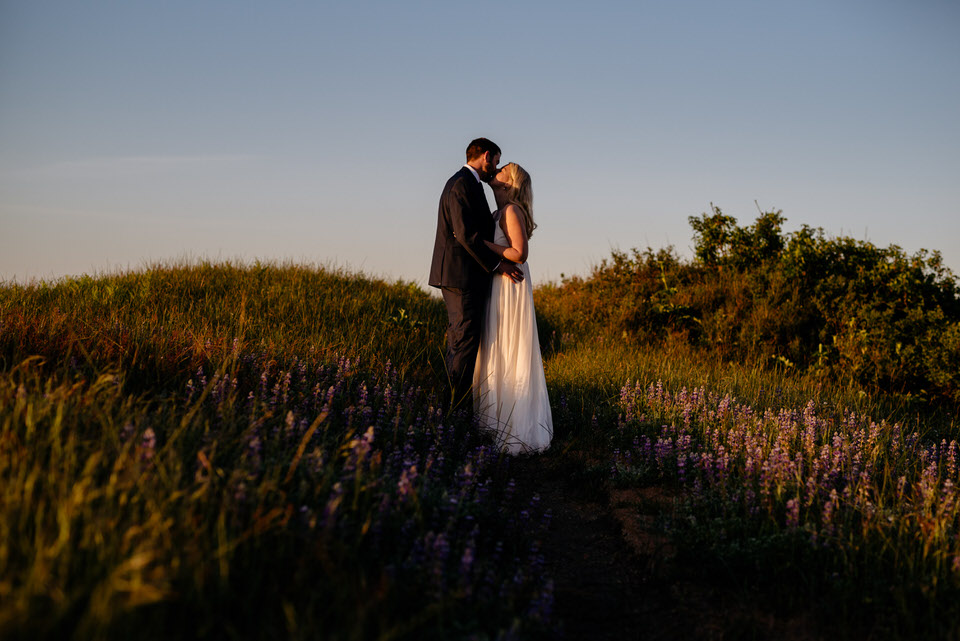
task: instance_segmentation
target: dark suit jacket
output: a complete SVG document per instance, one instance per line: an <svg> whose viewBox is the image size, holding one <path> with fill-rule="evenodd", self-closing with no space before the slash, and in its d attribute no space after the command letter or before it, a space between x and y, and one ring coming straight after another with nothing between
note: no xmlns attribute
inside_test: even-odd
<svg viewBox="0 0 960 641"><path fill-rule="evenodd" d="M464 289L475 289L485 287L490 281L491 273L502 259L484 244L484 240L492 241L495 227L482 187L467 167L463 167L447 181L440 198L436 238L428 285L436 287L452 287Z"/></svg>

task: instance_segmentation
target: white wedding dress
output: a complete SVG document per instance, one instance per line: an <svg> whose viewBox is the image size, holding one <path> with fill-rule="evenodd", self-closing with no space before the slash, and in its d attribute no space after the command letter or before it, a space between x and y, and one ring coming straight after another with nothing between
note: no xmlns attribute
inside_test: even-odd
<svg viewBox="0 0 960 641"><path fill-rule="evenodd" d="M520 284L501 274L494 274L489 298L484 318L473 383L474 410L481 426L492 431L500 450L512 454L544 451L549 446L553 435L553 425L538 337L529 266L524 262L521 267L524 277ZM497 223L494 240L497 245L509 245L508 239Z"/></svg>

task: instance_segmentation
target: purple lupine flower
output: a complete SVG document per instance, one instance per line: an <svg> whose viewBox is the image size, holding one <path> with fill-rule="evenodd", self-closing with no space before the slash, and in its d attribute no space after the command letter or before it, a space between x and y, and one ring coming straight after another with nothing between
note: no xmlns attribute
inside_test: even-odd
<svg viewBox="0 0 960 641"><path fill-rule="evenodd" d="M939 507L941 514L948 514L953 511L953 507L957 499L957 489L952 479L948 478L944 480L941 495Z"/></svg>
<svg viewBox="0 0 960 641"><path fill-rule="evenodd" d="M269 365L268 368L262 371L260 377L260 387L259 385L260 393L260 397L265 398L267 393L268 383L268 373Z"/></svg>
<svg viewBox="0 0 960 641"><path fill-rule="evenodd" d="M936 500L936 492L938 484L938 466L936 461L932 460L927 464L922 473L917 486L920 496L923 500L925 505L932 506ZM928 460L933 457L927 457Z"/></svg>
<svg viewBox="0 0 960 641"><path fill-rule="evenodd" d="M220 400L220 382L221 378L216 372L210 382L211 392L210 396L211 400L214 404L219 404Z"/></svg>
<svg viewBox="0 0 960 641"><path fill-rule="evenodd" d="M791 498L786 505L786 524L789 529L796 529L799 524L799 503L796 498Z"/></svg>
<svg viewBox="0 0 960 641"><path fill-rule="evenodd" d="M835 488L830 491L829 499L823 505L821 521L821 532L828 536L832 535L835 531L834 516L839 505L839 498Z"/></svg>
<svg viewBox="0 0 960 641"><path fill-rule="evenodd" d="M947 449L946 462L946 470L948 478L957 478L958 464L958 445L956 440L951 440Z"/></svg>
<svg viewBox="0 0 960 641"><path fill-rule="evenodd" d="M287 406L289 399L289 394L291 383L291 373L287 370L282 378L278 378L273 389L273 393L272 404L275 405L279 404L283 406Z"/></svg>
<svg viewBox="0 0 960 641"><path fill-rule="evenodd" d="M896 491L898 500L902 500L904 497L904 492L906 485L906 476L901 475L898 480L897 485L897 489Z"/></svg>
<svg viewBox="0 0 960 641"><path fill-rule="evenodd" d="M412 465L408 468L403 470L400 478L398 482L398 495L403 502L410 497L414 495L414 489L413 485L418 475L416 465Z"/></svg>
<svg viewBox="0 0 960 641"><path fill-rule="evenodd" d="M146 461L151 461L155 454L156 440L156 436L154 431L150 426L142 433L141 444L141 460Z"/></svg>
<svg viewBox="0 0 960 641"><path fill-rule="evenodd" d="M369 398L368 391L366 383L362 383L359 390L358 404L362 407L367 406L369 402Z"/></svg>
<svg viewBox="0 0 960 641"><path fill-rule="evenodd" d="M512 499L515 492L516 486L514 479L510 478L504 491L504 503L509 503Z"/></svg>
<svg viewBox="0 0 960 641"><path fill-rule="evenodd" d="M124 442L128 441L133 435L136 429L134 423L131 421L127 421L124 425L120 432L119 436L121 441Z"/></svg>
<svg viewBox="0 0 960 641"><path fill-rule="evenodd" d="M685 484L686 478L686 464L688 456L684 453L680 453L676 460L678 480L681 485Z"/></svg>

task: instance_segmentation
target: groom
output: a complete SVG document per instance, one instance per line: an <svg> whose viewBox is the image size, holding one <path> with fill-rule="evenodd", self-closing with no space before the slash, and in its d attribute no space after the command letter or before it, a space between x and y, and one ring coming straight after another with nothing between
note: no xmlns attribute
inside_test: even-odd
<svg viewBox="0 0 960 641"><path fill-rule="evenodd" d="M428 285L441 289L448 315L446 369L451 388L450 409L462 405L472 410L472 401L469 396L480 341L483 319L493 273L506 274L518 283L523 279L522 273L515 263L501 258L485 245L484 241L493 241L495 225L480 181L489 182L496 174L502 151L496 144L485 138L477 138L469 144L466 151L466 164L447 181L440 198L436 238Z"/></svg>

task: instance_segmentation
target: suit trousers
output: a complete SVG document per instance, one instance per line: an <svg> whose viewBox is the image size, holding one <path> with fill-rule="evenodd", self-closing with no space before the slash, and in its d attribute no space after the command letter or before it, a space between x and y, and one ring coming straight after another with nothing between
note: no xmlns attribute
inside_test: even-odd
<svg viewBox="0 0 960 641"><path fill-rule="evenodd" d="M450 408L462 408L472 413L472 403L471 388L481 336L483 321L488 295L488 290L465 289L442 287L441 291L447 310L448 317L446 363L446 369L450 385Z"/></svg>

